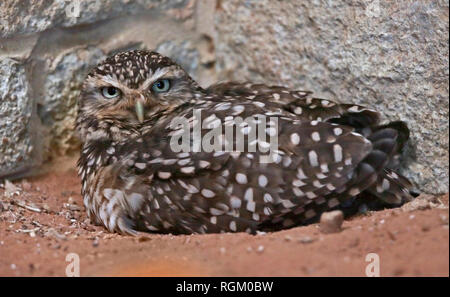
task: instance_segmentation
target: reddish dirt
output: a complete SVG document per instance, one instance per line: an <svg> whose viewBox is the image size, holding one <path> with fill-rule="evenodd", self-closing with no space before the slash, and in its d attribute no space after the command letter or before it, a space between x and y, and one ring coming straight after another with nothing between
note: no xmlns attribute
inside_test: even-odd
<svg viewBox="0 0 450 297"><path fill-rule="evenodd" d="M7 190L0 188L0 276L65 276L67 253L77 253L80 258L80 271L82 276L306 276L365 276L367 253L379 254L381 276L449 276L449 252L448 195L433 198L433 203L425 201L413 210L399 208L380 211L354 217L345 221L341 232L332 234L321 234L318 224L254 236L242 233L180 236L168 235L145 234L135 237L111 234L102 228L89 224L82 203L79 180L74 169L63 169L56 173L15 182L18 192L10 197Z"/></svg>

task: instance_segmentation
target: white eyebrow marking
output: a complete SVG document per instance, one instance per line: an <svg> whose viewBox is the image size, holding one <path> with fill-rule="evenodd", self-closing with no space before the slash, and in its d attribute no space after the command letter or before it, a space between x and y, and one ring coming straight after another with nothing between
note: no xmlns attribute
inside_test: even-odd
<svg viewBox="0 0 450 297"><path fill-rule="evenodd" d="M105 83L109 84L114 87L120 89L122 92L127 93L133 92L133 90L129 88L124 84L109 75L105 75L107 76L102 76L100 77L98 76L94 78L88 78L88 81L91 85L91 87L96 89L99 87L106 87L106 85L101 85L99 86L95 81L99 79Z"/></svg>
<svg viewBox="0 0 450 297"><path fill-rule="evenodd" d="M115 79L111 76L109 75L107 75L102 77L102 80L107 83L110 84L115 87L121 89L125 87L119 82L119 81Z"/></svg>
<svg viewBox="0 0 450 297"><path fill-rule="evenodd" d="M141 91L146 89L150 87L150 85L161 77L168 73L171 69L173 67L166 67L164 68L158 68L153 74L151 70L150 69L150 74L151 76L144 81L144 82L138 90Z"/></svg>

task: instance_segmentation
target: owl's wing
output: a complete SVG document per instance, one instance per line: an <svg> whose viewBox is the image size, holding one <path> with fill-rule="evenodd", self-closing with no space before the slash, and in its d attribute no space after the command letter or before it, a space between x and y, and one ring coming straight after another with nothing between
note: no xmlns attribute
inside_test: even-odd
<svg viewBox="0 0 450 297"><path fill-rule="evenodd" d="M288 227L305 222L325 210L337 206L349 198L357 195L376 182L378 174L395 150L398 135L395 129L384 128L371 135L368 139L354 131L353 126L317 120L300 120L270 100L234 96L228 100L210 100L180 111L177 115L187 120L189 130L192 134L188 142L193 145L194 110L200 110L203 121L202 139L219 124L237 126L243 134L250 132L248 125L236 124L236 116L246 118L256 115L265 115L268 119L262 129L268 138L275 133L278 137L278 147L271 157L273 162L261 163L261 150L249 151L247 144L242 152L228 152L215 149L208 152L203 146L198 152L191 147L187 152L175 150L173 139L182 139L182 124L171 125L174 116L158 122L150 132L135 140L120 144L107 144L103 149L108 165L97 172L106 171L91 193L99 200L104 200L97 217L101 218L108 208L115 209L109 203L119 197L124 213L106 218L105 225L110 227L119 215L123 223L119 230L140 230L179 233L233 231L246 231L253 232L262 226ZM257 146L267 146L266 141L257 138ZM224 141L223 133L219 135L219 143ZM277 101L278 96L273 93L272 98ZM273 119L277 119L277 125L273 126ZM91 163L103 163L95 159Z"/></svg>
<svg viewBox="0 0 450 297"><path fill-rule="evenodd" d="M314 210L317 205L331 207L339 205L343 199L360 192L376 179L375 173L387 158L386 153L373 151L372 143L360 135L352 132L352 128L344 125L322 122L303 122L280 115L274 115L278 122L278 147L270 163L261 163L261 154L259 150L251 153L246 145L243 152L205 151L175 152L170 139L178 134L179 127L169 125L169 120L160 122L153 131L132 143L118 144L110 149L113 166L117 167L115 177L104 178L106 184L95 192L101 195L115 195L120 191L131 222L138 222L130 229L164 232L189 233L195 232L244 231L254 232L262 223L281 224L286 227L313 217L320 212ZM237 110L242 118L263 113L267 110L253 103L238 101L242 104L233 105L224 110L221 102L203 106L202 117L207 123L214 123L214 119L220 119L225 123L228 116ZM264 129L268 139L273 133L274 125L269 120ZM183 113L191 124L191 110ZM249 127L239 126L244 132ZM205 129L203 136L211 129ZM257 139L258 145L264 142ZM288 213L294 214L289 218Z"/></svg>
<svg viewBox="0 0 450 297"><path fill-rule="evenodd" d="M263 84L259 84L244 82L224 82L211 85L211 86L206 89L207 94L212 94L220 96L243 96L262 95L267 94L280 93L289 91L289 89L285 87L279 86L270 86ZM297 98L306 98L307 94L308 95L313 93L310 91L298 91L297 95L300 96Z"/></svg>
<svg viewBox="0 0 450 297"><path fill-rule="evenodd" d="M320 121L339 124L351 127L358 133L366 137L376 132L387 128L397 130L397 147L396 154L391 156L389 166L392 168L398 167L400 155L406 142L409 138L409 130L405 122L399 121L380 126L380 113L367 107L355 104L343 104L335 101L313 97L311 91L297 90L291 90L285 87L277 86L269 86L261 84L243 83L220 83L212 86L206 90L212 95L216 92L221 96L238 96L244 99L250 100L257 104L265 104L265 108L274 111L282 110L289 113L302 122L315 121Z"/></svg>
<svg viewBox="0 0 450 297"><path fill-rule="evenodd" d="M327 121L351 126L357 129L376 126L381 118L379 113L366 107L354 104L343 104L329 100L312 97L312 91L298 90L291 90L285 87L277 86L269 86L262 84L228 82L226 83L221 83L210 86L206 91L210 94L214 94L222 96L241 96L248 99L272 104L272 107L279 107L295 115L299 120L306 121L318 120L319 121Z"/></svg>

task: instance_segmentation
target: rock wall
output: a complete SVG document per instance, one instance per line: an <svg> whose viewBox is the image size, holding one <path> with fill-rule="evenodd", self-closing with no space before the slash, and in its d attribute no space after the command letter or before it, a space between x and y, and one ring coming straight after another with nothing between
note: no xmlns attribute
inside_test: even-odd
<svg viewBox="0 0 450 297"><path fill-rule="evenodd" d="M260 0L256 1L222 1L216 15L217 40L216 45L217 66L219 78L225 80L251 80L274 84L282 84L295 88L312 90L318 96L345 102L364 104L381 111L388 120L402 120L408 122L412 135L406 155L404 174L409 177L423 190L430 192L448 192L449 134L448 112L449 106L449 1L418 1L404 0L396 1L366 0L326 1L278 1Z"/></svg>
<svg viewBox="0 0 450 297"><path fill-rule="evenodd" d="M214 3L210 1L174 0L167 1L151 0L130 1L126 0L103 1L99 0L75 0L71 1L57 0L9 0L0 2L0 177L14 178L30 174L53 157L77 152L78 143L74 130L74 122L76 115L76 103L82 83L89 69L107 56L120 51L139 48L156 50L175 59L200 82L208 84L213 82L215 72L210 62L212 45L212 38L206 34L214 29L213 18L197 18L204 15L214 15Z"/></svg>
<svg viewBox="0 0 450 297"><path fill-rule="evenodd" d="M448 110L449 98L448 61L449 1L366 1L360 0L346 1L202 0L72 0L7 0L0 2L0 176L12 178L29 174L52 157L76 152L78 145L73 128L76 111L76 102L82 81L90 68L107 56L119 51L136 48L156 50L175 59L204 87L219 80L248 80L312 90L319 96L342 101L366 104L382 111L389 120L402 119L411 126L412 136L406 155L404 173L412 179L420 189L434 193L448 191Z"/></svg>

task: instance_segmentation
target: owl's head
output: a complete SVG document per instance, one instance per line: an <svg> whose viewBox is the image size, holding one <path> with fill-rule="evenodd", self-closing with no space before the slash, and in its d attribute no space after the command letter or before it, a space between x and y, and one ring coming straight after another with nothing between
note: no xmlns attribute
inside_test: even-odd
<svg viewBox="0 0 450 297"><path fill-rule="evenodd" d="M77 129L82 142L94 138L105 137L105 133L113 140L117 141L139 133L142 127L147 127L160 114L169 111L194 98L194 94L201 91L199 85L178 65L168 58L155 52L134 50L136 51L123 52L110 57L101 63L89 73L84 83L79 102Z"/></svg>

